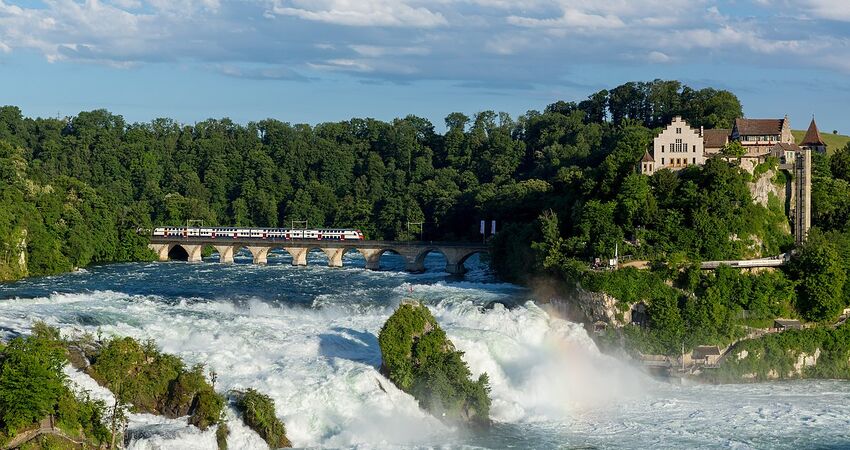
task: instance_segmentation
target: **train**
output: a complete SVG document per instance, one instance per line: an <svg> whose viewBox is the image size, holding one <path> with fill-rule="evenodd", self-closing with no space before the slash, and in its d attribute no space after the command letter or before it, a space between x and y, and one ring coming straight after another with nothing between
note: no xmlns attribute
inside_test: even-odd
<svg viewBox="0 0 850 450"><path fill-rule="evenodd" d="M229 227L158 227L153 229L153 237L180 237L184 238L199 237L214 239L219 238L225 239L229 238L234 239L242 238L253 239L279 239L288 240L297 239L320 240L364 240L364 236L361 230L336 228L326 229L298 229L276 228L251 228Z"/></svg>

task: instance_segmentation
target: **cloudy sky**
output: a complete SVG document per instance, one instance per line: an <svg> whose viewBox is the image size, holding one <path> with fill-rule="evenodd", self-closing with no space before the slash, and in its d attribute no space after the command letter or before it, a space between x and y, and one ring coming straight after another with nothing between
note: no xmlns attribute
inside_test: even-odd
<svg viewBox="0 0 850 450"><path fill-rule="evenodd" d="M412 114L428 117L441 128L445 115L456 110L471 114L486 108L518 115L558 100L581 100L594 91L632 80L678 79L696 88L709 86L733 90L742 100L749 117L779 117L789 113L795 128L804 128L814 113L823 130L850 132L850 0L204 0L0 0L0 103L18 105L29 116L71 115L86 109L106 108L135 122L168 116L189 123L209 117L230 117L240 123L270 117L292 122L317 122L367 116L385 119Z"/></svg>

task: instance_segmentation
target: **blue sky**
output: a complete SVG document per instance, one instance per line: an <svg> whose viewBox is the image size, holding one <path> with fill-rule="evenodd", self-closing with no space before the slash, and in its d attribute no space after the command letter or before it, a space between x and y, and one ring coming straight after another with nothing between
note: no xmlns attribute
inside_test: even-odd
<svg viewBox="0 0 850 450"><path fill-rule="evenodd" d="M814 113L822 130L850 133L847 113L850 95L850 0L277 0L0 0L0 103L18 105L29 116L63 116L102 107L136 122L167 116L189 124L210 117L229 117L241 123L271 117L286 121L313 123L360 117L386 119L413 114L429 118L439 129L450 112L506 111L515 116L559 100L581 100L593 92L631 80L678 79L691 86L730 89L740 97L748 117L791 117L793 128L804 128Z"/></svg>

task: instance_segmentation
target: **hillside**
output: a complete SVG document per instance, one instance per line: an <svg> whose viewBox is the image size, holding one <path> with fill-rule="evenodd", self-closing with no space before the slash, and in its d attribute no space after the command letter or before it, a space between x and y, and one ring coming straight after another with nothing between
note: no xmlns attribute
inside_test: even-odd
<svg viewBox="0 0 850 450"><path fill-rule="evenodd" d="M845 146L850 142L850 136L835 134L822 130L821 135L828 147L827 148L829 155L837 149L843 148ZM807 130L793 130L792 132L796 142L800 142L803 138Z"/></svg>

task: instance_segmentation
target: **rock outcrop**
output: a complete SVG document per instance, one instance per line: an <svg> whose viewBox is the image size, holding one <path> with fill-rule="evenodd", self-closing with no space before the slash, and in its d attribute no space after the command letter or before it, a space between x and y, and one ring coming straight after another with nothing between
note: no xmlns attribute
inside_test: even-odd
<svg viewBox="0 0 850 450"><path fill-rule="evenodd" d="M778 185L773 181L776 177L777 169L771 169L761 175L752 182L748 184L751 196L754 202L768 208L769 200L771 195L775 196L779 201L781 205L785 205L787 200L786 195L786 186L782 185Z"/></svg>
<svg viewBox="0 0 850 450"><path fill-rule="evenodd" d="M417 302L405 301L385 323L379 335L379 340L383 361L381 370L396 386L415 397L420 405L442 421L486 427L490 423L489 414L490 405L488 376L483 373L475 382L471 378L471 372L452 343L446 336L427 307Z"/></svg>
<svg viewBox="0 0 850 450"><path fill-rule="evenodd" d="M284 424L276 417L274 401L268 396L250 388L243 392L234 393L236 410L240 413L245 424L260 435L272 449L292 447L291 443L287 437Z"/></svg>

